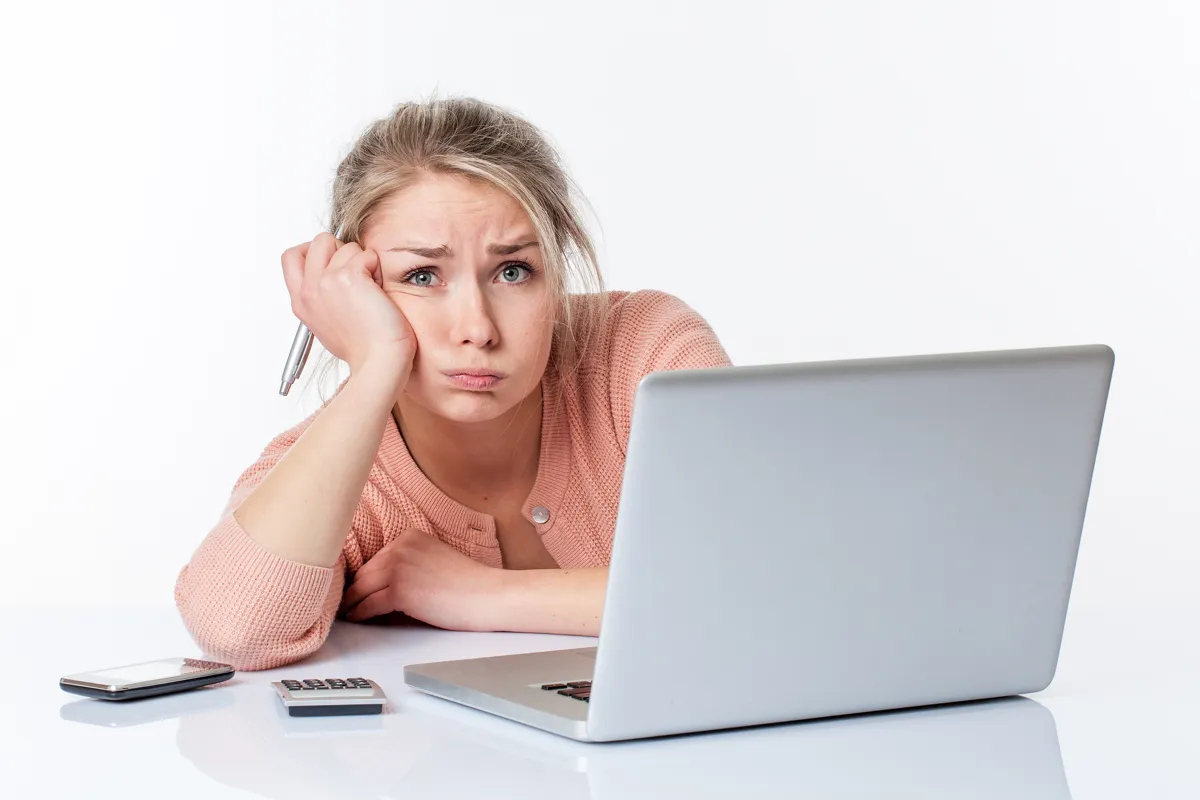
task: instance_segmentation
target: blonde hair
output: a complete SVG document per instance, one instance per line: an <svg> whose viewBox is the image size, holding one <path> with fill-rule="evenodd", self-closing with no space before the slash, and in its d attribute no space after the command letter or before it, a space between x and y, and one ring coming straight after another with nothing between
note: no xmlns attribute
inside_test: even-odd
<svg viewBox="0 0 1200 800"><path fill-rule="evenodd" d="M520 203L534 225L556 314L549 357L551 366L564 375L576 369L598 319L606 312L607 296L594 245L577 203L592 208L564 168L558 154L540 130L514 111L468 97L450 97L399 104L390 115L368 126L338 166L332 190L331 232L341 227L343 242L359 242L374 214L388 198L430 174L451 174L487 182L506 192ZM343 362L325 351L314 378L319 384ZM572 289L578 290L581 302L572 303Z"/></svg>

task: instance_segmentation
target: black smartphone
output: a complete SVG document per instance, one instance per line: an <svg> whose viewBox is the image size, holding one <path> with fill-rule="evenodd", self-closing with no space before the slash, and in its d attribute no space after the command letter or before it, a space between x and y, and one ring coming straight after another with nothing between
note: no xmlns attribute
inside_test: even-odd
<svg viewBox="0 0 1200 800"><path fill-rule="evenodd" d="M93 698L112 700L127 700L173 693L225 681L232 677L234 670L231 665L205 660L186 658L172 658L68 675L60 678L60 688L67 692Z"/></svg>

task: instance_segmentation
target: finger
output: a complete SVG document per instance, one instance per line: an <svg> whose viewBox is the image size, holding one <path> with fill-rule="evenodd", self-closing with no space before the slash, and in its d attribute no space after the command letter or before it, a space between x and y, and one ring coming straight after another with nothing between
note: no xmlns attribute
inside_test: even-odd
<svg viewBox="0 0 1200 800"><path fill-rule="evenodd" d="M361 571L356 574L352 583L346 590L343 597L342 605L348 608L358 603L368 596L390 585L390 576L387 570L377 570L364 576Z"/></svg>
<svg viewBox="0 0 1200 800"><path fill-rule="evenodd" d="M388 613L394 610L391 606L387 591L380 590L366 598L355 606L346 616L347 621L361 621L373 617Z"/></svg>
<svg viewBox="0 0 1200 800"><path fill-rule="evenodd" d="M304 275L305 259L310 246L309 241L283 251L281 261L285 282L290 296L295 300L299 297L300 286Z"/></svg>
<svg viewBox="0 0 1200 800"><path fill-rule="evenodd" d="M342 250L348 250L353 247L359 250L353 256L344 262L340 262L343 269L366 277L382 289L383 281L379 257L376 251L358 249L358 245L349 244ZM341 252L335 258L336 262Z"/></svg>
<svg viewBox="0 0 1200 800"><path fill-rule="evenodd" d="M363 251L356 257L356 264L361 265L364 270L371 278L374 282L382 288L383 284L383 280L380 257L375 250L368 249Z"/></svg>
<svg viewBox="0 0 1200 800"><path fill-rule="evenodd" d="M337 252L339 241L330 233L322 232L313 239L305 257L305 264L304 277L306 281L311 281L315 285L316 280L325 269L333 256Z"/></svg>
<svg viewBox="0 0 1200 800"><path fill-rule="evenodd" d="M393 563L393 553L395 549L392 545L388 545L379 551L359 568L355 573L354 581L360 580L369 575L379 572L388 572Z"/></svg>
<svg viewBox="0 0 1200 800"><path fill-rule="evenodd" d="M414 528L404 529L377 551L375 555L365 563L363 569L375 563L375 568L381 565L378 562L385 562L394 557L395 552L408 546L410 542L412 535L418 531Z"/></svg>
<svg viewBox="0 0 1200 800"><path fill-rule="evenodd" d="M338 269L346 266L363 252L361 247L356 242L349 242L341 245L331 259L328 266L328 270Z"/></svg>

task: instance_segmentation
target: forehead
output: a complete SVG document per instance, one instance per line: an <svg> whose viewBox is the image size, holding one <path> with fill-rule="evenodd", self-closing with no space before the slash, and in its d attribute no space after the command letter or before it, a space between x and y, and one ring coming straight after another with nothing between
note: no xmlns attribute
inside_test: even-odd
<svg viewBox="0 0 1200 800"><path fill-rule="evenodd" d="M517 200L501 189L483 181L455 175L429 175L384 200L373 215L365 240L370 240L370 245L396 244L391 239L436 246L457 239L505 239L516 234L533 232L532 222Z"/></svg>

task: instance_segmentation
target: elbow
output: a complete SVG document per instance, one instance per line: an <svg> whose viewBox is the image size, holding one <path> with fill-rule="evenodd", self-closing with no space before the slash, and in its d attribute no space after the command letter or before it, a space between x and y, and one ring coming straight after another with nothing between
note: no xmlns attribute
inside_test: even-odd
<svg viewBox="0 0 1200 800"><path fill-rule="evenodd" d="M207 658L230 665L237 671L255 671L271 669L297 662L309 656L319 648L326 636L318 630L322 627L319 621L297 637L287 637L271 630L272 626L249 623L238 623L213 615L190 615L181 608L185 626L192 638Z"/></svg>
<svg viewBox="0 0 1200 800"><path fill-rule="evenodd" d="M225 629L186 624L193 639L203 652L206 658L231 665L236 671L260 671L286 665L300 660L310 653L297 651L286 642L274 642L266 641L249 628Z"/></svg>
<svg viewBox="0 0 1200 800"><path fill-rule="evenodd" d="M326 620L324 614L308 620L279 615L266 608L256 608L254 604L222 602L219 594L204 593L197 595L184 591L182 581L175 594L176 605L186 629L206 658L231 665L236 671L255 671L275 668L300 661L319 649L328 634L333 619Z"/></svg>

